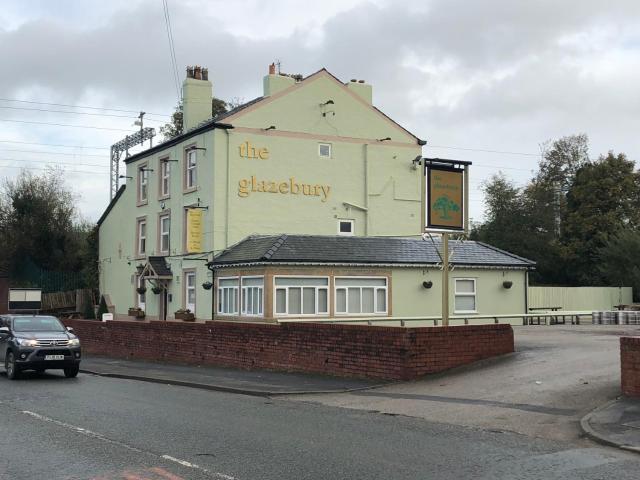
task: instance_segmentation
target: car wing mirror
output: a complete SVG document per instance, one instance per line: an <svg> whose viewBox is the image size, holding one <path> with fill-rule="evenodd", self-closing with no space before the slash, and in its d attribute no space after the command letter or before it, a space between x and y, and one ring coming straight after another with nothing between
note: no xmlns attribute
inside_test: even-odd
<svg viewBox="0 0 640 480"><path fill-rule="evenodd" d="M10 331L8 327L0 327L0 335L9 335L10 333Z"/></svg>
<svg viewBox="0 0 640 480"><path fill-rule="evenodd" d="M75 330L71 327L67 326L66 328L68 332L73 333L74 331Z"/></svg>

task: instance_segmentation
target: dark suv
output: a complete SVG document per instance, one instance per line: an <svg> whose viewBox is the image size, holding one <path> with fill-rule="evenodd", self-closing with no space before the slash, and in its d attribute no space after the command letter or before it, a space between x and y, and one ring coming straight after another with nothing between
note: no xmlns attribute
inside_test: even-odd
<svg viewBox="0 0 640 480"><path fill-rule="evenodd" d="M15 379L19 377L21 371L32 370L41 373L48 369L63 369L66 377L70 378L78 375L81 356L80 340L73 334L73 329L64 326L58 319L52 316L30 315L6 315L0 317L0 362L3 362L9 379Z"/></svg>

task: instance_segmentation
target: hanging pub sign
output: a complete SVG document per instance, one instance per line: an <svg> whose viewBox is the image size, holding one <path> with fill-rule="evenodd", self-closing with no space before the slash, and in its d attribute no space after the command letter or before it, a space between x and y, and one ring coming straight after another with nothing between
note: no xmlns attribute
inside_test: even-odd
<svg viewBox="0 0 640 480"><path fill-rule="evenodd" d="M467 227L468 212L466 180L465 175L467 175L469 162L463 162L450 160L430 159L424 159L426 168L425 194L423 200L425 204L425 231L458 232L464 232Z"/></svg>

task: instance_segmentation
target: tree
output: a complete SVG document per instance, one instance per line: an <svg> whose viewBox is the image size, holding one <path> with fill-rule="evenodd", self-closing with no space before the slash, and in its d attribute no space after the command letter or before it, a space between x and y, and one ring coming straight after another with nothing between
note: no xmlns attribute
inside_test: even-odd
<svg viewBox="0 0 640 480"><path fill-rule="evenodd" d="M168 140L182 134L184 129L183 118L183 106L181 101L176 107L174 112L171 117L171 121L160 127L160 132L163 136L164 140ZM229 108L229 104L223 100L213 97L212 102L212 111L211 118L214 118L222 114L227 112Z"/></svg>
<svg viewBox="0 0 640 480"><path fill-rule="evenodd" d="M571 283L587 285L604 283L604 279L599 269L593 267L599 264L600 253L609 240L625 230L636 231L640 226L640 174L634 171L634 162L627 159L626 155L610 152L605 156L601 156L597 161L583 165L577 172L567 194L567 203L563 226L562 242L566 247L571 263Z"/></svg>
<svg viewBox="0 0 640 480"><path fill-rule="evenodd" d="M627 229L621 231L616 234L609 237L598 251L598 269L606 283L613 286L629 286L633 287L634 301L640 301L640 231Z"/></svg>
<svg viewBox="0 0 640 480"><path fill-rule="evenodd" d="M456 212L460 211L460 206L447 197L443 195L436 200L433 205L433 210L441 210L441 218L444 220L451 220L450 212Z"/></svg>
<svg viewBox="0 0 640 480"><path fill-rule="evenodd" d="M76 228L74 221L78 218L75 203L75 197L65 184L62 170L49 169L39 177L23 170L15 180L5 180L0 189L0 260L13 272L28 258L40 268L50 270L79 271L82 262L77 254L83 242L84 233Z"/></svg>

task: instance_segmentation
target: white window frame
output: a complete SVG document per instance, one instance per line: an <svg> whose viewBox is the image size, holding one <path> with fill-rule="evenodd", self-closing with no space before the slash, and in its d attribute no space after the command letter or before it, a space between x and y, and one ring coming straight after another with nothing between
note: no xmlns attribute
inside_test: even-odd
<svg viewBox="0 0 640 480"><path fill-rule="evenodd" d="M164 198L170 196L170 189L171 167L171 163L166 158L165 161L160 160L160 196ZM166 184L166 190L165 187L165 182Z"/></svg>
<svg viewBox="0 0 640 480"><path fill-rule="evenodd" d="M136 220L137 226L137 247L136 245L137 252L137 256L140 257L146 256L147 236L148 231L146 218L141 218ZM144 235L142 235L142 227L144 224ZM144 248L141 248L143 243L144 241Z"/></svg>
<svg viewBox="0 0 640 480"><path fill-rule="evenodd" d="M147 170L147 164L138 167L138 202L143 203L148 201L149 185L149 170Z"/></svg>
<svg viewBox="0 0 640 480"><path fill-rule="evenodd" d="M217 305L216 310L218 315L223 316L229 316L238 315L240 304L240 277L236 276L229 276L225 277L219 277L217 280ZM222 290L232 290L236 299L235 303L236 307L234 311L224 312L223 304L226 305L227 294ZM220 287L220 280L236 280L236 284L234 286L224 287Z"/></svg>
<svg viewBox="0 0 640 480"><path fill-rule="evenodd" d="M332 145L331 143L327 143L321 142L322 143L318 143L318 156L321 158L332 158ZM321 147L323 147L324 146L328 146L329 150L329 154L327 155L322 155L321 152Z"/></svg>
<svg viewBox="0 0 640 480"><path fill-rule="evenodd" d="M330 312L330 280L329 276L303 275L274 275L273 280L273 304L273 313L274 317L278 316L287 317L320 317L329 316ZM294 313L290 314L288 311L289 301L289 288L315 288L315 313L310 314L298 313ZM276 278L302 278L325 279L327 280L327 286L276 286ZM277 312L276 294L278 289L285 289L285 307L287 311L286 313ZM327 302L326 311L320 312L318 308L318 302L319 296L317 291L321 289L326 290ZM301 292L301 312L303 309L303 292Z"/></svg>
<svg viewBox="0 0 640 480"><path fill-rule="evenodd" d="M136 295L137 305L141 310L146 311L146 292L143 294L138 293L137 288L141 287L145 287L145 282L144 277L140 275L136 275L135 285L136 291Z"/></svg>
<svg viewBox="0 0 640 480"><path fill-rule="evenodd" d="M477 279L475 278L459 277L461 278L454 278L454 313L467 314L471 314L478 313L477 306ZM455 307L456 303L455 302L457 296L474 297L475 310L457 310ZM473 281L473 292L458 292L457 288L458 286L458 281Z"/></svg>
<svg viewBox="0 0 640 480"><path fill-rule="evenodd" d="M197 150L193 149L187 149L186 157L185 174L185 187L187 190L197 188ZM193 155L193 165L191 165L191 159Z"/></svg>
<svg viewBox="0 0 640 480"><path fill-rule="evenodd" d="M171 219L171 215L167 213L168 214L163 214L158 217L159 227L159 252L168 254L170 251L170 243ZM165 218L169 223L169 227L167 231L163 231L163 225ZM166 249L163 248L163 239L165 236L167 240L166 243Z"/></svg>
<svg viewBox="0 0 640 480"><path fill-rule="evenodd" d="M184 299L185 307L183 308L190 310L191 313L196 314L197 292L197 276L196 271L186 271L183 274L184 288L184 292L185 296ZM194 295L194 303L189 303L189 291L193 289ZM189 286L189 282L188 278L193 276L194 281L192 287Z"/></svg>
<svg viewBox="0 0 640 480"><path fill-rule="evenodd" d="M240 280L240 311L242 316L257 317L264 317L264 276L255 275L257 276L242 276ZM257 289L259 293L260 303L258 306L258 313L248 313L248 308L247 298L253 298L253 289ZM244 279L262 279L262 286L244 286Z"/></svg>
<svg viewBox="0 0 640 480"><path fill-rule="evenodd" d="M337 228L337 234L341 236L354 236L355 234L355 220L351 219L338 219ZM341 223L350 223L351 227L351 231L349 232L341 232Z"/></svg>
<svg viewBox="0 0 640 480"><path fill-rule="evenodd" d="M378 276L338 276L334 277L334 310L335 316L355 316L388 315L389 307L389 277L380 275ZM335 281L339 279L360 279L365 280L376 279L374 280L384 279L385 283L384 287L380 286L338 286ZM374 313L369 312L362 313L362 288L372 288L374 291ZM360 288L360 307L361 313L352 313L348 312L349 305L348 290L350 288ZM346 312L338 312L337 297L337 290L345 290ZM377 296L378 290L384 290L385 294L385 307L384 311L377 308Z"/></svg>

